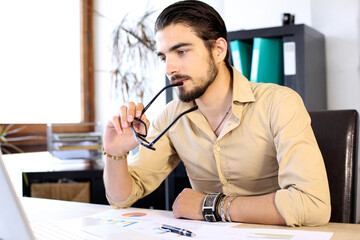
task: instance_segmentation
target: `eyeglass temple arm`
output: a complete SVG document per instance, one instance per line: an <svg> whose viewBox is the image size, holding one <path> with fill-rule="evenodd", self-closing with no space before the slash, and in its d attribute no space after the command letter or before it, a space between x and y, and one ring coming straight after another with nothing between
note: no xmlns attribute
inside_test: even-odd
<svg viewBox="0 0 360 240"><path fill-rule="evenodd" d="M189 109L190 110L185 111L175 118L161 133L152 141L148 144L150 147L154 145L169 129L179 118L188 113L194 111L198 109L198 106L195 106Z"/></svg>
<svg viewBox="0 0 360 240"><path fill-rule="evenodd" d="M182 86L183 84L183 82L176 82L178 83L171 84L166 86L158 92L155 96L147 105L142 111L141 115L143 115L145 112L151 105L162 92L168 88L179 86Z"/></svg>

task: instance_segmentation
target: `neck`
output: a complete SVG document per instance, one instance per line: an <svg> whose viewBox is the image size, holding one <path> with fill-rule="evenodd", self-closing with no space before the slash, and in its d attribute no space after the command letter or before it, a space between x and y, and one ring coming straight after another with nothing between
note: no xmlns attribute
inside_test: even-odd
<svg viewBox="0 0 360 240"><path fill-rule="evenodd" d="M219 73L215 80L208 88L204 94L199 98L195 100L196 104L198 105L199 109L208 121L210 126L217 136L221 132L223 125L224 120L230 115L227 113L231 107L232 103L232 77L230 71L224 66L223 68L219 68Z"/></svg>
<svg viewBox="0 0 360 240"><path fill-rule="evenodd" d="M199 98L195 100L195 101L198 106L200 111L206 116L212 117L216 117L217 115L222 116L227 111L230 106L232 102L232 77L230 71L226 68L225 63L223 66L219 67L219 71L217 76L213 83L209 86L205 93Z"/></svg>

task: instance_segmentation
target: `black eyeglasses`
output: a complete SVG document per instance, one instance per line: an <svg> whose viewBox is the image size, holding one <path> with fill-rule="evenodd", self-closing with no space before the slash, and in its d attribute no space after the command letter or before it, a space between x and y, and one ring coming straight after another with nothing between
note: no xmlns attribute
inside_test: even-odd
<svg viewBox="0 0 360 240"><path fill-rule="evenodd" d="M183 85L183 82L180 82L166 86L162 89L159 92L148 104L142 111L140 117L136 118L135 117L132 123L131 121L131 128L137 142L143 146L147 148L152 150L156 150L153 146L170 128L179 118L188 113L194 111L198 109L198 106L195 106L185 111L178 116L154 139L150 142L145 139L147 135L147 127L145 123L141 119L141 117L156 99L162 92L168 88L179 86ZM142 126L145 130L144 134L137 132L134 128L134 123L140 125L139 130Z"/></svg>

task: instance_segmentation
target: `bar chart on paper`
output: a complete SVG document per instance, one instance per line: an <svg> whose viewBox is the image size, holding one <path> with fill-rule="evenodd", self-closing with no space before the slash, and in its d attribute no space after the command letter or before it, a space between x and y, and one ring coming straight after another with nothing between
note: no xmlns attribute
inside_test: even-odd
<svg viewBox="0 0 360 240"><path fill-rule="evenodd" d="M100 219L96 219L102 222L105 222L111 224L115 224L120 227L128 227L138 223L139 222L134 221L130 221L115 219L104 219L98 218Z"/></svg>
<svg viewBox="0 0 360 240"><path fill-rule="evenodd" d="M119 227L129 227L138 224L139 222L134 219L137 219L143 217L147 215L146 213L138 212L131 212L129 213L125 213L119 216L123 217L125 218L113 217L101 217L97 218L98 221L110 224L113 224Z"/></svg>
<svg viewBox="0 0 360 240"><path fill-rule="evenodd" d="M165 239L170 240L174 238L178 239L178 237L185 237L178 234L171 233L171 232L160 228L162 220L156 219L151 214L151 209L149 213L141 212L128 212L124 213L120 211L113 210L106 213L101 213L103 214L93 216L93 219L97 221L101 224L110 225L117 228L122 229L127 229L140 232L146 232L149 236L153 236L157 239ZM148 209L143 211L149 211Z"/></svg>

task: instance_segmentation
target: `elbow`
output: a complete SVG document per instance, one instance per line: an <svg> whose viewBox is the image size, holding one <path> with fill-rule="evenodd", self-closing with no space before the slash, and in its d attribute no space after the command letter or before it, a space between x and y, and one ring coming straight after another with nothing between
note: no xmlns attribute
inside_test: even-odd
<svg viewBox="0 0 360 240"><path fill-rule="evenodd" d="M325 195L322 199L309 195L297 190L293 189L292 190L286 189L288 190L280 190L277 192L275 201L279 212L286 222L287 226L319 226L324 225L328 223L330 219L331 213L330 196L326 197Z"/></svg>
<svg viewBox="0 0 360 240"><path fill-rule="evenodd" d="M323 203L319 204L315 204L317 205L311 208L313 210L307 214L308 216L306 220L303 225L308 226L321 226L326 224L329 222L331 214L331 208L330 204L326 204Z"/></svg>

